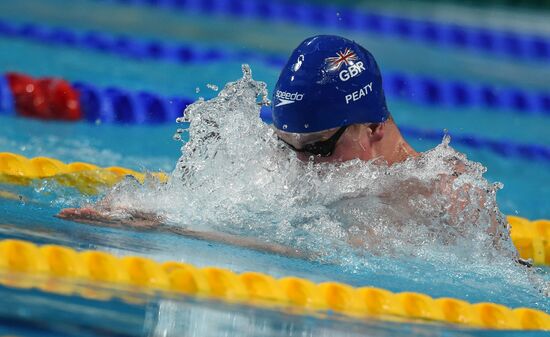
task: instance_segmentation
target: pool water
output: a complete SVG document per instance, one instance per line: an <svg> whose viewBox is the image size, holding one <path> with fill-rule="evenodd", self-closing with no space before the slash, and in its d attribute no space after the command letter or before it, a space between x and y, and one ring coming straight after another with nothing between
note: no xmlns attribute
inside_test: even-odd
<svg viewBox="0 0 550 337"><path fill-rule="evenodd" d="M319 282L331 280L358 286L371 285L394 291L418 291L437 297L456 297L472 302L490 301L513 307L526 306L550 312L550 300L540 293L540 283L550 282L549 269L541 268L531 272L513 268L503 274L493 271L502 266L478 265L474 255L470 266L436 264L416 258L371 257L363 268L351 268L347 265L321 263L279 256L238 247L160 233L97 227L54 218L61 209L95 201L101 196L86 196L73 189L44 180L29 186L1 185L0 189L22 197L16 200L0 199L0 238L17 238L35 242L60 244L79 249L100 249L119 255L140 255L163 261L178 260L201 266L212 265L228 268L237 272L252 270L267 273L276 277L295 275ZM462 50L434 47L390 37L360 34L337 28L323 29L204 15L120 4L107 1L29 1L0 4L0 20L68 27L79 31L98 30L146 39L151 38L233 50L248 50L267 55L285 56L305 37L320 33L337 33L352 37L369 48L377 58L383 71L403 71L440 78L518 87L528 90L546 90L550 67L547 63L511 60ZM2 287L3 310L0 331L25 336L48 335L93 336L187 335L270 336L288 335L353 336L439 335L460 336L489 335L487 331L428 325L366 321L359 322L337 317L303 317L262 309L191 299L146 297L143 304L132 304L117 300L97 302L76 297L64 297L35 290L18 290ZM146 90L165 95L212 98L217 94L207 84L222 86L241 77L241 62L249 63L255 79L263 81L272 89L278 75L279 68L256 60L228 60L182 64L151 60L139 60L91 50L50 45L14 37L0 36L0 72L17 71L37 76L58 76L73 81L82 81L104 87L114 86L132 90ZM176 123L150 126L110 124L47 122L0 115L0 152L14 152L28 157L47 156L67 162L82 161L104 166L122 166L141 171L173 171L180 154L181 143L173 140ZM399 125L434 130L448 129L451 135L473 134L493 139L550 146L550 118L543 114L521 114L501 109L471 109L443 106L428 106L405 100L388 97L389 107ZM502 213L530 218L549 218L549 204L550 162L506 157L492 151L475 149L460 144L455 147L488 168L485 178L505 184L497 197ZM441 141L410 138L411 146L422 151L432 148ZM525 336L543 334L522 332ZM112 290L118 294L129 290Z"/></svg>

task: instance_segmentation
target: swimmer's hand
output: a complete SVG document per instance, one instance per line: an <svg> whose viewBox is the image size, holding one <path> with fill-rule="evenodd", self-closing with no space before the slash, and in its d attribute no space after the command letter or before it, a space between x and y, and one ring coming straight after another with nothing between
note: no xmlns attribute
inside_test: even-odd
<svg viewBox="0 0 550 337"><path fill-rule="evenodd" d="M239 246L263 252L268 252L289 257L306 258L312 258L297 249L278 244L262 241L255 238L239 236L221 232L210 232L193 230L177 226L167 225L163 218L157 214L142 212L134 210L124 210L114 211L107 209L101 210L90 207L85 207L81 208L73 208L63 209L56 217L77 222L100 226L122 228L136 230L152 230L170 233L202 240L217 242L232 245Z"/></svg>
<svg viewBox="0 0 550 337"><path fill-rule="evenodd" d="M85 207L81 208L70 208L64 209L56 216L60 218L77 222L108 227L131 227L135 229L142 229L144 230L157 228L158 226L162 224L162 219L154 214L134 211L130 213L126 213L122 217L121 214L108 211L103 211L89 207Z"/></svg>

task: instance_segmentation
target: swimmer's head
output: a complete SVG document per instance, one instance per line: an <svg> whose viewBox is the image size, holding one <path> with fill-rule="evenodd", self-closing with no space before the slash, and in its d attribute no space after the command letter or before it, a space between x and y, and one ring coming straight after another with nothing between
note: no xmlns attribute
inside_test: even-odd
<svg viewBox="0 0 550 337"><path fill-rule="evenodd" d="M287 133L306 134L315 133L354 124L375 123L385 122L389 117L382 85L381 75L377 64L371 53L353 41L338 36L320 35L305 40L294 50L282 72L274 89L272 115L274 127Z"/></svg>

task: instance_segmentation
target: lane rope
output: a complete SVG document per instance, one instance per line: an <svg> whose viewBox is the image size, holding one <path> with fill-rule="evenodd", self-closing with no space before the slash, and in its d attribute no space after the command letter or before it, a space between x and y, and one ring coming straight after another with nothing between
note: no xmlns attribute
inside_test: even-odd
<svg viewBox="0 0 550 337"><path fill-rule="evenodd" d="M56 159L44 157L29 158L13 153L0 152L0 183L27 185L31 183L33 179L43 179L50 178L65 186L73 187L85 194L95 194L99 192L101 188L112 186L122 180L125 176L129 175L135 177L138 181L143 182L146 176L146 174L118 166L103 168L92 164L81 162L74 162L66 164ZM160 172L155 172L150 174L161 181L165 181L169 178L167 174Z"/></svg>
<svg viewBox="0 0 550 337"><path fill-rule="evenodd" d="M527 330L550 330L550 315L542 311L528 308L509 308L499 304L486 302L473 304L454 298L433 298L425 294L413 292L394 293L384 289L372 287L353 287L344 283L332 282L315 283L307 279L290 276L276 279L269 275L257 272L245 272L239 275L227 269L212 267L199 268L186 263L172 262L159 263L148 258L133 256L118 257L102 251L76 251L71 248L57 245L38 246L30 242L18 240L1 240L0 245L0 268L10 272L49 276L133 287L156 292L172 292L184 295L202 297L275 309L294 308L296 313L321 312L331 311L353 318L374 317L381 318L398 317L411 320L421 320L488 329ZM48 282L39 286L46 291L71 294L76 290L68 283ZM14 287L31 287L35 286L29 278L17 279L0 274L0 283ZM88 290L80 295L93 298L107 299L113 295Z"/></svg>
<svg viewBox="0 0 550 337"><path fill-rule="evenodd" d="M142 40L122 35L116 35L97 31L79 32L63 27L51 27L34 23L16 24L0 19L0 36L23 38L50 45L61 45L66 47L86 49L140 60L144 59L180 63L203 63L225 61L236 61L243 62L258 61L271 67L280 68L286 64L286 58L276 55L267 55L251 51L232 51L216 47L204 48L192 44L170 43L158 40ZM460 81L439 79L427 76L391 71L383 73L385 92L390 96L428 106L441 106L461 108L479 108L514 114L550 116L550 93L545 91L527 90L515 87L499 87L492 85Z"/></svg>
<svg viewBox="0 0 550 337"><path fill-rule="evenodd" d="M114 87L100 88L88 83L76 82L71 86L77 98L79 115L88 122L99 123L154 124L172 122L182 115L185 108L194 101L190 98L174 97L166 97L151 92L143 91L137 92ZM520 158L526 160L550 163L550 146L536 144L520 143L508 140L497 140L470 134L453 134L453 141L466 147L481 150L486 150L505 158ZM32 86L33 90L29 91L29 85L17 85L11 84L11 88L20 87L20 92L15 91L10 97L16 101L10 104L20 110L19 114L38 118L59 119L66 119L66 110L56 97L49 99L47 95ZM444 132L436 130L422 129L403 125L399 127L404 136L424 139L438 142L443 139ZM269 108L265 107L260 111L260 116L267 124L271 123L271 114ZM0 93L10 89L10 84L6 81L0 81ZM20 81L27 81L28 76L10 73L9 77L13 83L13 78L24 78ZM44 106L44 102L53 101L57 105L49 106ZM47 81L58 83L66 83L60 80L52 81L48 77ZM34 99L34 95L41 95L39 100ZM72 111L73 107L69 105L67 110ZM74 101L65 100L66 105ZM33 82L40 82L44 81L39 79ZM6 90L2 85L9 86ZM57 94L57 90L52 93Z"/></svg>
<svg viewBox="0 0 550 337"><path fill-rule="evenodd" d="M299 3L281 0L272 1L234 0L210 0L206 1L194 0L102 0L104 2L180 11L192 14L221 15L243 19L255 19L264 22L282 22L313 27L337 28L388 37L445 48L452 48L515 60L541 62L548 62L550 58L550 38L541 35L461 25L454 23L444 23L428 19L418 19L395 15L385 14L371 10L367 12L349 7L329 5Z"/></svg>

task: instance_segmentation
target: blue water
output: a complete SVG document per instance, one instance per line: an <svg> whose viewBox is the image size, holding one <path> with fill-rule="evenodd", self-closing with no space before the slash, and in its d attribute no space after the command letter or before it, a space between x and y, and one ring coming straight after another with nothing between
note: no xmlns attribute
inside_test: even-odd
<svg viewBox="0 0 550 337"><path fill-rule="evenodd" d="M38 182L29 187L0 185L0 190L22 196L22 200L0 199L0 237L25 239L40 243L57 243L80 249L100 249L123 255L144 255L160 261L177 260L202 265L222 266L236 271L257 270L276 276L296 275L319 281L334 280L358 286L371 285L395 291L420 291L435 297L450 296L474 302L493 301L514 307L525 306L550 311L550 301L533 288L519 287L512 292L506 280L471 273L457 277L456 271L446 266L435 266L416 260L395 260L384 257L377 263L388 266L375 273L277 256L236 247L158 233L147 233L96 227L59 220L54 216L60 209L95 200L96 196L84 196L72 189L58 186L51 182ZM147 305L133 305L115 300L98 303L76 297L61 297L41 292L1 288L2 307L14 303L17 310L0 312L0 333L14 331L23 336L34 336L38 330L50 335L131 335L168 334L209 335L224 331L233 336L317 335L326 336L339 335L356 336L368 331L373 335L486 335L487 332L374 322L353 323L336 319L298 318L278 313L202 302L174 300L167 304L157 298L147 298ZM0 18L22 22L40 22L83 30L94 29L146 38L155 38L286 56L291 48L306 36L326 31L307 28L184 14L157 10L110 5L99 1L28 1L0 3ZM117 86L134 90L148 90L167 95L208 98L216 95L205 84L221 85L241 77L240 62L224 62L181 65L163 62L134 60L92 51L50 46L30 41L0 37L0 72L18 71L37 76L57 75L72 81L84 81L101 86ZM123 166L138 170L171 171L179 157L181 144L171 139L177 125L142 126L98 125L83 123L44 122L0 115L0 151L14 152L29 156L50 156L67 162L84 161L103 166ZM435 48L378 36L362 36L331 30L356 38L373 51L384 71L395 70L443 78L514 86L530 89L547 89L550 65L487 58L483 55ZM453 132L482 135L493 139L508 139L518 142L550 145L550 118L542 116L523 116L507 111L427 107L389 98L389 106L398 124ZM486 176L489 180L504 182L504 189L498 193L499 207L506 214L516 214L533 219L550 217L550 163L504 158L491 152L456 146L471 159L483 163L488 169ZM260 62L250 62L255 79L264 80L271 89L277 78L278 70ZM434 147L437 143L420 139L409 139L414 148L424 150ZM207 323L216 322L208 332L199 329ZM109 318L113 320L113 325L93 323ZM548 269L536 273L548 281Z"/></svg>

